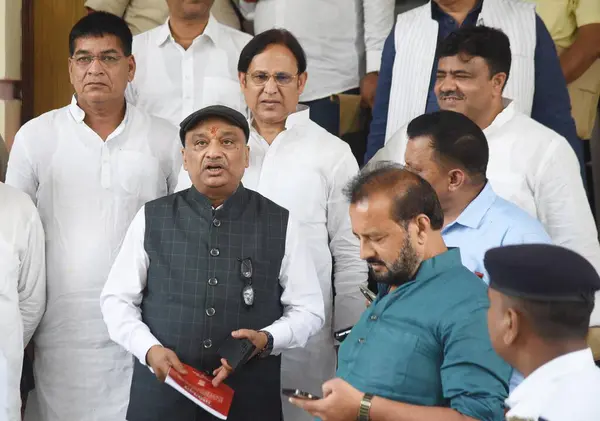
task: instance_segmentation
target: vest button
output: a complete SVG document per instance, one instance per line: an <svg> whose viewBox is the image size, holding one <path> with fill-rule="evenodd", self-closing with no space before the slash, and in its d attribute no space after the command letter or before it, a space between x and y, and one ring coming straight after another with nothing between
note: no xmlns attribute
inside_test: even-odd
<svg viewBox="0 0 600 421"><path fill-rule="evenodd" d="M203 345L205 349L208 349L212 347L212 343L211 339L207 339L203 341Z"/></svg>
<svg viewBox="0 0 600 421"><path fill-rule="evenodd" d="M370 320L374 321L378 319L377 315L371 315L370 318Z"/></svg>
<svg viewBox="0 0 600 421"><path fill-rule="evenodd" d="M210 255L214 257L219 256L220 252L218 248L214 248L210 250Z"/></svg>
<svg viewBox="0 0 600 421"><path fill-rule="evenodd" d="M211 278L208 280L208 284L211 286L215 286L219 283L218 282L217 278Z"/></svg>
<svg viewBox="0 0 600 421"><path fill-rule="evenodd" d="M215 315L216 311L215 309L211 307L211 308L206 309L206 312L207 316L211 317Z"/></svg>
<svg viewBox="0 0 600 421"><path fill-rule="evenodd" d="M216 227L220 227L221 225L221 221L217 219L214 219L213 221L213 225Z"/></svg>
<svg viewBox="0 0 600 421"><path fill-rule="evenodd" d="M358 342L361 344L365 343L365 339L364 338L360 338L359 337Z"/></svg>

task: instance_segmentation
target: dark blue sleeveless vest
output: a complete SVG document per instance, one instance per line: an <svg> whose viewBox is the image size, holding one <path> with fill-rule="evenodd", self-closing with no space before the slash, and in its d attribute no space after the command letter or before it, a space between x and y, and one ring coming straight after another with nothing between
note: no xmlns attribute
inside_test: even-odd
<svg viewBox="0 0 600 421"><path fill-rule="evenodd" d="M176 353L181 361L198 369L211 371L220 365L217 351L221 343L233 330L244 328L259 330L271 324L282 316L281 293L279 274L284 253L288 218L288 211L255 192L241 186L218 210L213 210L209 200L193 188L145 204L146 224L144 246L149 258L148 280L141 307L143 321L162 344ZM263 359L254 358L231 375L226 382L236 391L228 421L260 420L281 421L280 357L271 356ZM136 360L127 415L127 421L205 421L217 419L165 384L160 384L153 374ZM253 271L252 282L255 293L254 305L249 308L245 306L242 295L244 281L240 271L241 259L252 258Z"/></svg>

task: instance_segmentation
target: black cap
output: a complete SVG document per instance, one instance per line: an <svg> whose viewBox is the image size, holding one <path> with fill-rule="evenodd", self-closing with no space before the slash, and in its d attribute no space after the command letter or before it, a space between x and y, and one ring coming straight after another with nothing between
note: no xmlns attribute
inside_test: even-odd
<svg viewBox="0 0 600 421"><path fill-rule="evenodd" d="M247 143L250 131L248 123L244 115L234 109L221 105L213 105L201 109L193 113L184 119L180 124L180 138L183 145L185 146L185 136L188 131L196 126L201 122L207 119L216 117L221 118L240 128L244 132Z"/></svg>
<svg viewBox="0 0 600 421"><path fill-rule="evenodd" d="M546 244L522 244L491 249L486 252L484 259L484 264L490 278L490 287L506 295L526 299L545 301L588 301L595 291L600 290L600 278L594 267L582 256L568 249L558 246Z"/></svg>

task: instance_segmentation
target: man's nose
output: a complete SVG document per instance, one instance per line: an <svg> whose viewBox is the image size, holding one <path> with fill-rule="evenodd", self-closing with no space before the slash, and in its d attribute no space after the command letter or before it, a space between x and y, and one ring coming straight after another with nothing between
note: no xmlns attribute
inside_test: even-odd
<svg viewBox="0 0 600 421"><path fill-rule="evenodd" d="M90 64L87 70L87 73L91 75L95 75L104 74L105 70L100 61L98 58L94 58Z"/></svg>
<svg viewBox="0 0 600 421"><path fill-rule="evenodd" d="M439 92L443 92L456 91L457 87L455 79L452 76L448 75L438 81L438 88Z"/></svg>
<svg viewBox="0 0 600 421"><path fill-rule="evenodd" d="M222 157L223 155L223 149L221 143L217 140L213 140L215 141L210 142L205 151L205 156L208 158L215 158Z"/></svg>
<svg viewBox="0 0 600 421"><path fill-rule="evenodd" d="M376 255L375 251L374 250L370 245L369 243L363 240L360 243L360 258L363 260L367 260L375 257Z"/></svg>
<svg viewBox="0 0 600 421"><path fill-rule="evenodd" d="M264 92L269 94L273 94L278 92L278 86L275 80L275 76L271 76L264 86Z"/></svg>

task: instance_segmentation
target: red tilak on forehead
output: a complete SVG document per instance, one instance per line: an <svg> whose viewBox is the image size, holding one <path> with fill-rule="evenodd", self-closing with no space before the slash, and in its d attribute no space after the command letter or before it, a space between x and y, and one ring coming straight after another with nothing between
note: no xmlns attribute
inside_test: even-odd
<svg viewBox="0 0 600 421"><path fill-rule="evenodd" d="M213 126L213 127L210 128L210 132L212 136L216 136L218 129L218 128Z"/></svg>

